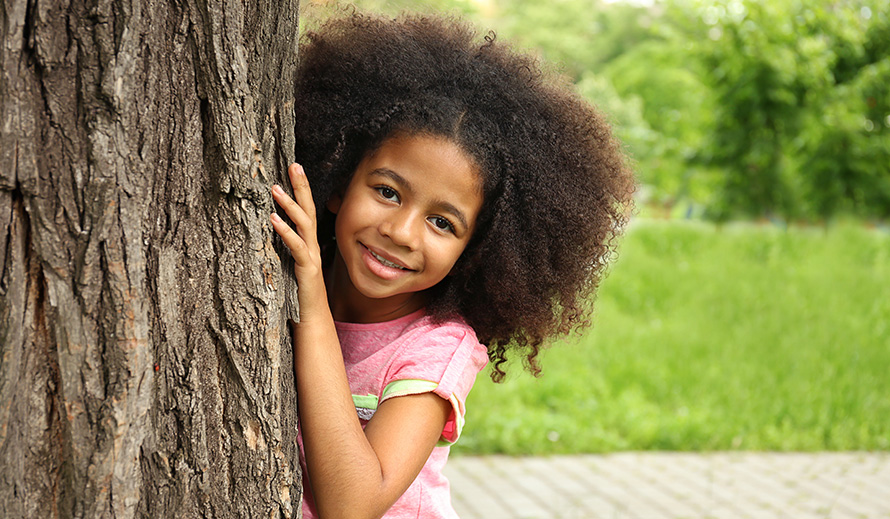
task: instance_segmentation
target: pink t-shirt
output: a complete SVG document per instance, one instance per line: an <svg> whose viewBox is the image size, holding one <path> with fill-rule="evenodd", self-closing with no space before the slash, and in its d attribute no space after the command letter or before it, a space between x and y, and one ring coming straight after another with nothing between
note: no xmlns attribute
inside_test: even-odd
<svg viewBox="0 0 890 519"><path fill-rule="evenodd" d="M362 324L337 322L336 326L351 391L362 426L366 425L381 402L393 397L432 392L452 403L452 412L444 428L439 442L415 480L383 517L389 519L416 518L458 518L451 505L449 483L442 473L451 445L457 441L464 421L465 401L478 373L484 368L488 359L486 347L478 342L475 332L461 320L435 324L421 310L388 322ZM303 518L318 517L308 487L304 491Z"/></svg>

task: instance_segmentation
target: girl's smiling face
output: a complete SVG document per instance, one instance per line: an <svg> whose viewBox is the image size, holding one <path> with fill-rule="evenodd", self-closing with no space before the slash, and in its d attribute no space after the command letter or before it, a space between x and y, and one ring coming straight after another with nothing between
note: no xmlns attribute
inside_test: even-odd
<svg viewBox="0 0 890 519"><path fill-rule="evenodd" d="M397 135L388 139L376 150L361 161L344 193L333 197L326 205L337 215L335 229L338 252L329 289L331 304L335 319L357 322L370 322L394 319L423 307L426 302L425 292L447 276L470 240L483 202L481 181L476 164L457 144L445 138L426 135Z"/></svg>

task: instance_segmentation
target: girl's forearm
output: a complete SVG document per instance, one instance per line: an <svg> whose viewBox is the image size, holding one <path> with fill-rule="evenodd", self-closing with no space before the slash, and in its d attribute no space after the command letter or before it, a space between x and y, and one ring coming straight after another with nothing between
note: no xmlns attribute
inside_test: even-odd
<svg viewBox="0 0 890 519"><path fill-rule="evenodd" d="M307 466L316 504L321 518L380 517L391 504L379 458L364 433L356 413L346 376L343 360L333 321L331 317L318 323L299 323L294 328L294 350L300 420Z"/></svg>

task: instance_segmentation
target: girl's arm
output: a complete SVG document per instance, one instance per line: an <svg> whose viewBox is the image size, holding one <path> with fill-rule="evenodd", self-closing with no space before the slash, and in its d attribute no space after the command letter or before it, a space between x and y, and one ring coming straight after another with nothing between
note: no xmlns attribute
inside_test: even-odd
<svg viewBox="0 0 890 519"><path fill-rule="evenodd" d="M295 272L299 285L300 322L294 325L294 358L301 429L309 478L319 515L324 518L381 517L416 478L438 440L451 409L450 403L432 393L393 398L382 402L363 431L355 409L332 316L328 305L317 238L314 207L308 183L301 167L293 163L288 170L296 201L277 188L273 188L273 197L293 222L296 232L276 215L272 215L272 224L295 258Z"/></svg>

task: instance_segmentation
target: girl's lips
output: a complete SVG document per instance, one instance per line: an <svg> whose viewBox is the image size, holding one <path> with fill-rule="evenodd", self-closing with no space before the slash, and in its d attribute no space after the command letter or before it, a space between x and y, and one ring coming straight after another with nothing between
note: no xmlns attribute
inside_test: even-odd
<svg viewBox="0 0 890 519"><path fill-rule="evenodd" d="M370 271L379 277L388 280L392 280L413 271L412 270L390 256L383 254L376 250L372 250L368 246L361 244L363 248L362 260Z"/></svg>
<svg viewBox="0 0 890 519"><path fill-rule="evenodd" d="M374 257L383 264L390 267L397 268L404 270L410 270L400 262L386 255L376 251L366 246L365 246Z"/></svg>

